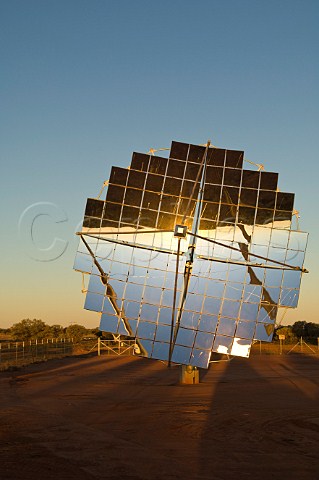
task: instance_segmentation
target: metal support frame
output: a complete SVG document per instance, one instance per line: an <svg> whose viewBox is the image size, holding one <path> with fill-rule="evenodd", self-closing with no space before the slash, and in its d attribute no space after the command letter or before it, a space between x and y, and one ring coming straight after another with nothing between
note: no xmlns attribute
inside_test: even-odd
<svg viewBox="0 0 319 480"><path fill-rule="evenodd" d="M300 340L286 353L288 354L292 352L297 346L300 346L300 351L302 354L303 350L303 346L305 345L311 352L315 354L316 352L304 341L302 337L300 337Z"/></svg>

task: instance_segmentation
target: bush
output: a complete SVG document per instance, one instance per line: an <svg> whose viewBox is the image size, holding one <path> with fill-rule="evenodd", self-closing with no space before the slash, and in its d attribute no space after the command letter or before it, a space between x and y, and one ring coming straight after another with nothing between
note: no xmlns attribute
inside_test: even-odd
<svg viewBox="0 0 319 480"><path fill-rule="evenodd" d="M294 333L291 326L280 326L275 330L274 337L274 341L279 340L279 335L285 335L285 341L288 343L297 341L297 338Z"/></svg>
<svg viewBox="0 0 319 480"><path fill-rule="evenodd" d="M11 334L14 340L19 340L21 341L35 339L40 339L45 337L45 333L47 326L42 320L38 319L23 319L23 320L15 324L11 327Z"/></svg>
<svg viewBox="0 0 319 480"><path fill-rule="evenodd" d="M87 334L87 330L85 327L78 324L71 324L66 330L66 335L71 338L73 338L74 343L75 342L78 342L82 340L83 337Z"/></svg>

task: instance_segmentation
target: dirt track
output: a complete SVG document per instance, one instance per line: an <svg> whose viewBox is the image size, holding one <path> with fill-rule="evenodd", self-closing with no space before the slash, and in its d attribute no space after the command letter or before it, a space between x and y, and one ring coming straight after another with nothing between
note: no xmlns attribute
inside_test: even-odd
<svg viewBox="0 0 319 480"><path fill-rule="evenodd" d="M202 383L194 386L178 385L179 369L175 367L169 370L160 362L132 357L110 357L68 358L31 366L17 372L0 374L0 440L0 480L83 480L106 479L140 480L203 479L314 480L319 478L318 448L319 444L319 357L293 354L288 356L254 356L248 360L236 359L227 363L213 364L208 372L202 372Z"/></svg>

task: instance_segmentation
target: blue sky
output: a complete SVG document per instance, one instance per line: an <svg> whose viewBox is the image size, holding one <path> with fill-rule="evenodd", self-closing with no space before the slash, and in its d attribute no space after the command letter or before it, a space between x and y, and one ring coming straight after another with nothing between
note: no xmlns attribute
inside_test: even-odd
<svg viewBox="0 0 319 480"><path fill-rule="evenodd" d="M299 309L286 313L285 324L301 319L318 322L316 310L317 285L319 281L317 243L319 231L315 210L318 204L318 158L317 153L319 98L318 34L319 6L318 1L253 1L247 0L175 1L27 0L1 0L0 5L0 130L2 246L1 271L1 326L7 326L26 318L41 318L49 324L77 322L91 326L98 325L98 315L83 310L84 297L81 293L81 275L71 271L77 243L74 233L82 218L86 197L97 195L112 165L128 166L132 151L146 151L151 147L169 147L172 139L200 144L210 139L216 146L244 150L246 158L265 165L267 170L279 172L279 189L296 193L295 206L301 213L300 228L311 233L306 263L311 273L303 278ZM65 242L64 254L52 262L31 259L25 231L30 214L45 212L53 216L39 216L34 225L35 241L39 248L47 248L57 235ZM19 235L19 220L22 214L22 225Z"/></svg>

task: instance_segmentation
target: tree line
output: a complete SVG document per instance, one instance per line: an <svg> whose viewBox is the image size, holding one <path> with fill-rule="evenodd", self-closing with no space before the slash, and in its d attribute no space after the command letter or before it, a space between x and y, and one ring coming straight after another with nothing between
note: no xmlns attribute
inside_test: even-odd
<svg viewBox="0 0 319 480"><path fill-rule="evenodd" d="M100 336L100 332L98 328L90 329L78 324L72 324L68 327L64 327L58 324L53 325L49 325L40 319L31 319L27 318L20 321L9 328L5 329L0 329L0 333L11 338L12 340L17 341L40 340L50 338L56 339L65 337L72 338L76 342L81 340L86 337L93 336Z"/></svg>

